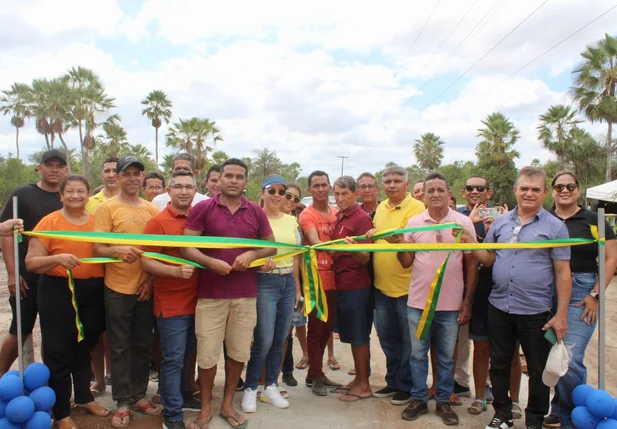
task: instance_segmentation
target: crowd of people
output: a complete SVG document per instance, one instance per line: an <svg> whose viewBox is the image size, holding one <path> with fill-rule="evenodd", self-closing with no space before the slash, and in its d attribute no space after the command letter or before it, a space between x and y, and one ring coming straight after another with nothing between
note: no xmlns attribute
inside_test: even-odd
<svg viewBox="0 0 617 429"><path fill-rule="evenodd" d="M598 246L452 251L444 270L441 291L428 337L415 337L435 274L448 255L448 251L317 252L319 274L328 308L328 318L293 316L302 310L303 293L300 256L273 257L288 251L284 248L199 248L87 243L40 236L24 237L19 244L19 273L14 271L13 229L225 237L311 245L341 238L347 243L402 243L512 243L569 238L593 238L590 226L598 223L597 215L579 206L580 189L577 177L571 172L558 173L549 185L543 169L522 167L515 181L516 208L492 207L489 181L479 174L468 178L461 192L465 204L457 208L447 177L435 172L410 187L406 169L394 165L383 170L380 184L372 173L330 179L325 171L313 171L307 178L312 205L301 206L302 189L278 175L267 176L262 184L260 205L244 198L249 170L242 160L231 158L209 169L200 194L194 157L186 153L176 154L168 181L158 173L145 174L143 161L133 155L106 159L101 167L102 188L92 191L86 178L69 173L65 154L55 149L44 153L38 167L41 181L16 188L19 218L13 219L12 198L6 203L0 222L13 322L0 350L0 375L8 371L18 355L15 301L21 299L21 330L26 339L40 314L43 360L51 372L49 383L58 396L52 412L58 429L77 429L70 410L77 406L98 417L112 413L96 401L108 382L118 409L113 410L112 427L129 427L132 412L164 416L163 429L185 428L183 410L200 410L190 429L206 429L213 415L212 390L221 351L224 355L225 385L219 415L231 428L247 428L247 414L258 412L258 401L280 409L290 408L289 394L277 381L296 387L294 369L306 369L305 383L316 397L336 393L338 400L349 403L372 398L388 398L392 405L403 406L402 419L412 421L429 412L427 402L436 400L436 413L445 425L457 425L460 397L471 396L472 366L474 398L466 411L479 416L492 404L495 412L486 429L506 429L523 416L527 428L556 427L571 428L572 388L586 382L585 350L596 326L599 287L607 287L617 266L617 246L612 228L606 227L606 285L598 285ZM327 377L323 369L324 354L336 332L341 342L351 346L354 380L343 386ZM569 371L556 383L554 398L542 375L552 345L544 336L550 329L573 350ZM373 391L370 381L371 336L373 325L386 360L385 385ZM526 410L519 405L521 365L519 348L525 356L530 380ZM458 228L421 230L379 238L375 233L398 228L427 226L452 222ZM143 252L157 252L201 265L170 265ZM158 376L158 392L152 399L146 397L151 367ZM302 360L293 365L293 328L302 349ZM119 262L95 265L82 263L83 258L110 257ZM234 394L242 389L241 413L234 408ZM543 202L550 191L554 202L552 211L544 210ZM326 359L331 370L340 369L331 350ZM73 274L74 294L67 285L68 269ZM432 386L428 387L429 359L432 367ZM256 260L266 260L259 268L250 266ZM387 199L378 201L382 186ZM333 192L336 206L328 201Z"/></svg>

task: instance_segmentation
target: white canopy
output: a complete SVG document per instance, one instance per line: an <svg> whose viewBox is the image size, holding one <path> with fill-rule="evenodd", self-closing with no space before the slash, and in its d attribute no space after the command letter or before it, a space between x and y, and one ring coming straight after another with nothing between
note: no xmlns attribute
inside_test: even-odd
<svg viewBox="0 0 617 429"><path fill-rule="evenodd" d="M609 182L587 189L586 194L586 199L593 199L605 201L617 202L617 180Z"/></svg>

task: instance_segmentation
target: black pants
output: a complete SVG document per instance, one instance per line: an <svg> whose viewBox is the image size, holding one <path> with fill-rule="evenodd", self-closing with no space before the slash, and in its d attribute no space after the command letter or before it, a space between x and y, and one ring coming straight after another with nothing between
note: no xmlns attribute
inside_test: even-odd
<svg viewBox="0 0 617 429"><path fill-rule="evenodd" d="M72 389L75 393L75 403L84 404L94 401L89 388L91 379L91 363L90 352L96 344L104 327L103 279L75 280L75 292L79 315L83 327L84 339L78 343L77 334L76 315L71 299L71 294L66 277L56 277L43 275L39 277L37 297L41 328L43 361L51 371L49 386L55 391L57 399L53 409L54 419L59 420L70 416L70 401Z"/></svg>
<svg viewBox="0 0 617 429"><path fill-rule="evenodd" d="M490 355L491 364L490 375L494 398L493 405L496 415L504 419L512 419L512 401L508 393L509 389L512 357L516 347L516 342L519 341L526 358L529 374L528 405L525 411L525 419L527 427L536 428L542 428L543 418L549 412L550 390L542 381L542 374L552 345L544 337L543 327L549 319L549 312L531 315L517 315L504 312L489 304L488 316Z"/></svg>
<svg viewBox="0 0 617 429"><path fill-rule="evenodd" d="M110 354L112 378L112 397L117 403L118 407L130 405L144 398L148 386L153 327L153 300L137 302L137 295L127 295L116 292L105 286L105 303L106 325L110 348Z"/></svg>

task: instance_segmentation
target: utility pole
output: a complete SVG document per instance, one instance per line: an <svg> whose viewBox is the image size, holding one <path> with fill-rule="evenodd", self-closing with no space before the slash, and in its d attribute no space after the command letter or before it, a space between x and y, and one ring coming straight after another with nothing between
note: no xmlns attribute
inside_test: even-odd
<svg viewBox="0 0 617 429"><path fill-rule="evenodd" d="M344 160L349 158L349 156L338 156L336 157L341 159L341 176L343 176L344 172Z"/></svg>

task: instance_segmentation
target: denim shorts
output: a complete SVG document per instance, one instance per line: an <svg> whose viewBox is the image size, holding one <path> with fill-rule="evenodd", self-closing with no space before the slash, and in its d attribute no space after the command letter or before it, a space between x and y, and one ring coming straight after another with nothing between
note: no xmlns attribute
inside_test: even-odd
<svg viewBox="0 0 617 429"><path fill-rule="evenodd" d="M366 287L361 289L348 291L342 290L337 290L337 325L339 330L340 342L350 344L353 346L360 346L369 344L369 338L372 326L373 318L373 309L371 305L370 306L372 287Z"/></svg>
<svg viewBox="0 0 617 429"><path fill-rule="evenodd" d="M472 314L470 322L469 331L469 339L476 341L488 341L488 315L484 313L480 312L475 312L474 313L472 309Z"/></svg>

